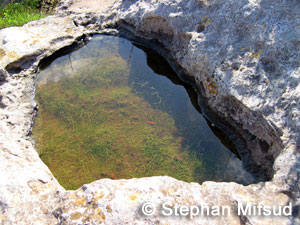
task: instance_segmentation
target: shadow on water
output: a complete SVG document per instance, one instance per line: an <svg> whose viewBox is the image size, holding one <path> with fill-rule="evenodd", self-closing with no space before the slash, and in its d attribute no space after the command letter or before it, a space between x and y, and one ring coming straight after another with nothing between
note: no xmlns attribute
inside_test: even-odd
<svg viewBox="0 0 300 225"><path fill-rule="evenodd" d="M197 112L198 111L201 115L202 113L201 109L198 103L198 95L196 91L189 85L181 80L168 63L164 58L157 53L151 49L147 48L144 46L137 44L132 44L136 47L140 49L145 52L147 59L147 65L152 69L154 73L167 77L172 83L176 85L180 85L184 87L189 97L191 103ZM209 126L212 131L218 138L222 143L227 148L238 158L241 159L234 145L230 140L226 134L216 127L209 121L204 117L208 126Z"/></svg>
<svg viewBox="0 0 300 225"><path fill-rule="evenodd" d="M106 177L114 179L160 175L167 175L190 182L217 181L232 181L247 185L254 182L252 176L243 169L242 164L236 150L226 135L202 116L198 101L198 96L194 89L181 81L166 61L154 51L122 38L99 35L95 35L91 41L81 48L45 62L48 67L43 69L38 75L36 96L39 106L39 110L33 132L39 154L63 186L69 189L75 189L87 182Z"/></svg>
<svg viewBox="0 0 300 225"><path fill-rule="evenodd" d="M247 174L242 167L239 154L230 140L225 134L205 118L201 114L201 110L198 104L198 94L192 87L180 80L177 75L165 59L152 50L136 43L132 45L126 41L120 39L118 44L119 48L119 54L130 63L131 72L130 73L129 82L135 92L149 102L155 108L166 112L175 119L175 124L178 129L177 135L184 137L183 144L183 148L187 148L195 154L198 158L203 160L207 172L202 181L209 180L235 181L240 183L247 184L253 182L252 177Z"/></svg>

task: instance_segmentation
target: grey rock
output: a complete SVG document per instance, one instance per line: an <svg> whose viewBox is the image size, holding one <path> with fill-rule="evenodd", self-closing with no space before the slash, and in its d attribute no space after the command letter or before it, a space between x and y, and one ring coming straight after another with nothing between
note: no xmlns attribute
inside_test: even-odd
<svg viewBox="0 0 300 225"><path fill-rule="evenodd" d="M58 5L55 15L17 27L0 30L0 55L2 80L0 88L1 103L6 107L0 107L0 178L0 220L4 224L203 224L300 224L299 217L295 216L284 217L239 216L233 213L225 218L203 216L190 219L183 217L164 217L158 214L160 204L167 202L185 205L227 205L234 209L238 203L262 203L267 206L286 205L292 202L296 209L300 202L299 172L300 70L300 4L298 0L281 1L261 0L241 1L201 0L172 0L160 1L141 0L139 1L116 1L113 8L98 13L93 9L89 12L76 11L76 7L69 10L73 1L63 1ZM28 135L31 129L36 106L34 99L34 81L39 63L63 47L84 44L90 34L98 32L123 35L129 39L138 40L156 49L168 59L173 67L179 71L182 78L191 81L201 94L200 102L204 111L215 124L231 134L245 160L245 165L253 170L263 171L270 181L246 186L230 183L205 182L201 185L179 181L169 177L154 177L125 180L102 179L85 185L76 191L67 191L62 188L46 166L39 158L32 140ZM140 214L141 204L149 201L155 205L157 211L153 216L145 217ZM225 121L230 127L223 126ZM234 138L236 133L241 138Z"/></svg>
<svg viewBox="0 0 300 225"><path fill-rule="evenodd" d="M40 0L38 3L38 7L44 11L45 12L49 13L53 11L57 4L58 4L60 0Z"/></svg>

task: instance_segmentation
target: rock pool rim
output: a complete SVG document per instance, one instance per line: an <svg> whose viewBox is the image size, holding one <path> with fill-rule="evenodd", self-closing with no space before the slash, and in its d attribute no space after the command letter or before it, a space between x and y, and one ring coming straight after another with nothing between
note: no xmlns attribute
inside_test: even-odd
<svg viewBox="0 0 300 225"><path fill-rule="evenodd" d="M177 64L176 60L172 58L165 47L159 41L154 39L148 40L135 36L134 34L127 29L119 26L117 30L111 29L95 32L88 34L84 34L76 39L72 44L64 47L41 59L37 66L38 70L36 71L43 70L57 58L61 56L66 55L86 45L94 35L102 35L119 37L124 38L130 41L135 45L141 46L155 52L167 61L167 62L181 81L195 91L198 96L198 106L199 106L203 116L207 122L211 129L216 129L222 132L229 140L233 145L236 151L234 153L242 160L243 166L255 179L252 185L261 182L271 181L274 174L273 168L267 172L263 167L258 165L252 157L246 143L247 141L235 128L223 118L220 118L218 114L213 111L206 102L205 96L201 94L201 87L198 87L193 76L191 76L182 68ZM8 65L21 65L17 62L14 62ZM275 162L273 157L271 160L271 166ZM24 69L19 66L18 71ZM211 123L215 125L215 128L211 127ZM15 71L16 70L12 70L14 75ZM14 66L9 68L15 68ZM232 148L230 148L231 152Z"/></svg>
<svg viewBox="0 0 300 225"><path fill-rule="evenodd" d="M4 174L2 198L5 214L4 223L13 224L25 223L34 224L36 220L43 224L73 224L82 223L72 217L75 213L85 211L80 220L85 220L100 215L95 211L91 211L93 204L85 204L93 197L106 196L97 202L102 212L106 212L104 203L112 206L112 213L106 213L106 223L131 223L135 217L139 223L154 223L160 219L156 217L137 218L136 213L139 208L135 205L125 205L123 199L133 192L143 193L141 201L156 201L167 200L166 191L170 188L176 187L178 191L169 197L175 200L199 200L201 204L208 204L216 199L226 206L229 202L238 202L251 199L258 202L262 201L284 205L289 201L293 202L295 214L288 218L253 218L255 223L290 224L299 224L299 175L298 126L294 127L294 119L283 114L290 113L296 108L290 107L285 111L281 110L269 113L265 110L256 106L252 109L251 97L258 101L258 96L264 92L244 94L236 93L241 89L237 84L244 84L251 75L232 70L230 65L237 60L226 54L219 57L213 52L205 52L205 47L201 41L196 39L198 35L191 26L196 25L203 15L213 17L212 30L206 29L200 36L204 35L209 40L218 40L217 32L232 31L241 22L246 25L253 24L244 17L250 9L256 6L244 7L246 2L232 2L212 1L212 7L198 10L189 4L184 18L188 18L187 30L179 20L177 24L168 15L173 12L179 12L177 7L180 3L174 6L167 2L153 4L149 9L144 7L147 1L133 2L123 1L121 6L103 14L78 14L60 11L58 15L48 17L20 28L2 30L2 41L9 41L3 47L4 51L14 50L19 54L19 58L4 56L2 67L27 55L35 55L36 59L28 70L23 70L20 74L10 75L3 69L0 76L2 80L6 79L1 88L3 95L3 103L8 107L2 110L3 119L1 129L3 126L2 140L3 170ZM205 182L201 185L194 183L187 183L167 177L150 177L138 179L120 180L101 179L85 185L86 188L75 191L65 190L58 182L38 156L28 134L33 115L32 111L35 106L33 78L38 62L55 51L71 44L84 33L88 34L97 32L109 25L113 26L123 18L133 27L132 31L140 37L140 25L145 21L150 26L148 31L155 32L156 24L146 18L150 15L155 15L173 26L176 33L191 34L194 42L186 47L188 53L196 50L195 55L182 55L172 43L167 43L166 47L180 65L201 81L212 76L211 71L223 62L227 65L226 70L216 74L217 83L222 85L214 103L211 95L206 92L211 107L222 116L224 111L223 96L229 95L236 99L240 99L243 104L265 118L266 123L275 124L272 129L282 129L283 134L280 138L285 148L271 148L270 153L277 157L273 150L281 152L276 159L273 167L275 174L271 182L263 182L245 187L236 183ZM297 9L299 5L296 0L282 6L282 2L264 1L262 7L264 13L257 16L265 16L267 28L282 24L289 31L294 30L292 24L299 24ZM236 117L242 127L270 144L281 134L274 136L273 131L260 126L262 121L248 117L246 110ZM234 218L200 218L190 223L199 224L249 223L252 218L239 216ZM275 94L283 94L285 85L277 90L271 89L267 93L272 94L266 98L262 106L268 108L273 106L280 107L281 103ZM274 49L287 54L287 49L281 47L291 44L291 40L284 38L284 30L280 30L277 36L280 41L273 44ZM254 25L252 32L242 42L255 50L256 34L266 28ZM242 62L247 64L245 68L254 69L262 64L258 58L249 58L249 53L242 55L235 51L237 56L242 56ZM282 60L282 66L278 75L288 82L292 81L286 74L288 68L295 73L297 82L300 72ZM42 39L43 43L31 46L23 42L38 32L37 25L45 35ZM216 24L223 21L220 15L229 16L233 14L237 15L237 21L229 21L228 26L216 30ZM299 102L299 94L293 86L289 89L297 95L288 94L285 98L289 103L293 101ZM227 82L220 80L227 72L241 74L241 81L232 76ZM290 62L297 63L299 58L298 52L293 47ZM189 60L199 60L206 55L208 68L203 67L202 61L185 61ZM230 34L219 38L227 43L235 36ZM283 14L287 9L290 13L288 17L277 17L274 11ZM269 163L256 157L256 161L269 167ZM85 200L84 204L75 207L74 202ZM45 190L43 192L33 193L35 187ZM181 43L181 37L174 37L175 43ZM229 7L224 13L217 13L224 7ZM261 39L264 44L268 38L265 34ZM48 200L43 200L43 193L48 194ZM80 26L74 26L72 19L76 20ZM71 32L67 37L65 31L69 27ZM261 21L262 17L257 17L254 22ZM238 101L231 101L236 108ZM21 34L14 38L11 33ZM237 42L233 42L235 47L239 47ZM263 50L268 50L268 46L263 46ZM237 115L228 113L228 117ZM155 190L152 195L148 190ZM215 9L218 11L210 11L206 9ZM214 7L220 4L222 8ZM297 119L299 112L295 111ZM18 92L22 95L13 95ZM15 127L11 125L16 121ZM248 64L254 60L254 64Z"/></svg>
<svg viewBox="0 0 300 225"><path fill-rule="evenodd" d="M166 60L181 80L189 85L197 91L198 95L198 103L202 111L203 116L225 133L230 139L235 146L242 159L243 165L247 171L254 175L257 180L264 181L271 181L275 173L273 166L275 160L283 147L280 137L283 133L273 124L268 124L262 116L245 106L235 98L227 96L227 100L239 109L241 108L250 114L251 119L255 118L255 122L263 125L271 133L268 135L272 137L272 143L269 145L266 141L255 136L247 130L243 128L243 124L237 124L235 120L219 114L217 111L210 107L208 101L208 97L205 97L204 83L200 82L199 84L197 78L188 72L178 64L176 59L172 56L166 46L176 38L174 38L164 34L160 38L160 32L152 32L145 35L139 32L138 35L134 34L134 28L125 21L121 20L117 25L118 35L127 39L133 42L135 42L154 50ZM255 155L258 150L263 153L265 165L256 161L253 155ZM248 145L253 146L253 141L259 149L249 149ZM276 153L267 151L274 146ZM149 39L145 38L149 35ZM187 37L188 40L191 37Z"/></svg>
<svg viewBox="0 0 300 225"><path fill-rule="evenodd" d="M212 133L204 119L199 113L200 109L197 103L198 98L196 92L182 82L164 59L156 53L135 44L123 38L99 35L95 37L82 48L77 50L54 61L49 67L38 74L36 98L40 110L36 119L33 133L41 159L45 162L62 185L67 189L76 189L86 183L108 177L114 179L164 175L170 176L182 181L202 183L206 181L233 182L245 185L254 183L253 178L247 173L243 176L244 170L241 163L224 142L217 139ZM97 117L101 118L101 114L105 115L99 126L93 126L94 122L88 122L80 117L76 116L77 124L70 110L58 105L69 105L73 112L81 111L80 104L85 110L81 112L88 117L90 121L98 121ZM130 89L126 99L119 98L111 100L111 93L125 86ZM156 126L150 122L153 127L151 132L145 135L149 130L147 125L141 131L141 121L146 120L149 125L148 117L155 122ZM124 74L119 72L118 55L121 61L127 62L128 71L124 69ZM99 157L99 165L95 166L94 156L88 161L84 162L87 153ZM135 144L127 143L127 139L144 140L147 144ZM140 104L135 104L135 99L131 102L132 94L142 98ZM140 109L146 106L141 103L146 102L152 106L147 113ZM107 160L107 155L100 149L116 150L108 154L114 156ZM145 167L138 168L139 162L144 162L144 157L148 158ZM100 77L103 59L106 63L103 69L103 81ZM129 131L125 139L119 127ZM106 72L109 67L112 71L113 82ZM72 135L79 145L67 141ZM168 154L175 144L178 151ZM153 158L145 153L152 148ZM83 69L82 65L88 62L89 70ZM85 123L89 123L92 128L84 130ZM110 123L105 123L110 118L106 111L113 115ZM103 107L99 116L97 109L96 105ZM70 128L62 132L60 124ZM126 155L136 159L128 161ZM179 161L181 154L185 161ZM66 165L58 163L66 160ZM94 152L97 145L99 153ZM75 167L78 174L74 177ZM77 104L73 101L80 98ZM57 107L64 111L56 111ZM166 138L174 141L166 142ZM62 142L61 150L58 142ZM49 140L59 140L55 143ZM69 86L68 79L73 85ZM131 106L135 110L128 110ZM123 156L119 158L117 152ZM99 177L96 171L101 172ZM152 170L154 164L157 168ZM90 84L93 79L95 84ZM104 95L96 95L102 92ZM117 160L124 157L124 160Z"/></svg>

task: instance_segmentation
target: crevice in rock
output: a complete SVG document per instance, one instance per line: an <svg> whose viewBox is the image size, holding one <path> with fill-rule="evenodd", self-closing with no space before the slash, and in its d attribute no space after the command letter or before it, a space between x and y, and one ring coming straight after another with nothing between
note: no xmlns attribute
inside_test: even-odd
<svg viewBox="0 0 300 225"><path fill-rule="evenodd" d="M66 55L72 52L77 49L81 48L88 40L86 35L81 35L83 36L78 37L72 44L64 47L56 51L52 54L49 56L45 57L39 61L38 67L42 70L48 66L57 58L61 56Z"/></svg>
<svg viewBox="0 0 300 225"><path fill-rule="evenodd" d="M0 96L0 108L2 109L6 107L6 105L2 102L3 100L3 96Z"/></svg>
<svg viewBox="0 0 300 225"><path fill-rule="evenodd" d="M35 53L30 55L26 55L17 60L10 63L5 67L6 71L11 75L18 74L22 71L28 70L30 68L38 61L40 57L40 56L44 53L40 52L39 53ZM43 69L43 65L46 61L48 64L50 63L56 58L61 55L68 54L68 53L73 51L77 48L79 48L84 45L84 44L87 40L87 35L83 34L83 35L76 38L74 42L70 45L63 48L55 52L49 56L42 58L39 62L38 66ZM59 39L52 40L51 44L53 45L54 44L61 41L72 38L67 36L68 37L57 38ZM3 80L1 75L0 77L0 81Z"/></svg>
<svg viewBox="0 0 300 225"><path fill-rule="evenodd" d="M273 168L274 160L279 154L283 146L279 137L273 129L273 127L269 126L262 116L257 115L255 119L250 115L256 114L232 97L228 96L222 100L224 104L227 108L221 112L216 109L211 109L208 103L208 98L202 93L206 93L198 87L199 95L199 101L205 115L225 132L231 139L231 140L235 145L242 159L245 168L259 179L267 181L271 180L275 172ZM243 124L241 120L236 120L234 114L238 112L248 118L244 119L244 120L252 123L253 130L247 129L248 124ZM264 137L255 135L256 130L265 133Z"/></svg>
<svg viewBox="0 0 300 225"><path fill-rule="evenodd" d="M137 44L133 44L138 48L143 50L147 55L147 62L150 67L155 73L160 74L161 67L168 66L169 66L169 64L166 59L157 54L157 52L153 50L142 45ZM168 74L168 79L172 80L173 83L178 85L182 85L185 89L188 94L191 101L191 102L196 110L201 114L202 114L202 110L198 103L198 95L197 91L193 88L191 88L192 86L186 82L182 82L182 80L178 76L174 76L173 73L169 75ZM204 118L208 125L213 132L225 146L241 160L241 158L233 143L231 141L229 137L220 129L213 125L212 124L205 116ZM151 57L151 60L149 60L149 57ZM163 70L167 72L167 69ZM168 69L172 71L174 70L172 69Z"/></svg>
<svg viewBox="0 0 300 225"><path fill-rule="evenodd" d="M30 55L26 55L16 61L13 62L7 65L5 68L8 73L12 75L15 74L21 73L22 70L26 70L30 68L34 63L40 54L38 53Z"/></svg>
<svg viewBox="0 0 300 225"><path fill-rule="evenodd" d="M120 32L120 36L124 37L132 41L153 49L165 58L183 81L193 86L199 92L199 103L203 112L207 119L213 123L227 134L238 150L238 153L241 157L245 168L250 172L255 175L258 180L263 181L268 181L272 179L275 172L273 168L274 161L283 147L283 145L280 139L281 132L278 128L274 129L274 124L269 124L262 116L248 108L232 96L223 96L223 104L217 109L212 109L209 104L209 97L205 96L205 89L202 83L196 80L194 76L190 75L182 68L177 63L175 58L170 53L167 46L171 44L173 40L164 36L159 36L159 32L149 33L148 31L146 34L140 31L136 31L134 26L123 20L118 23L118 29ZM175 40L178 42L184 43L189 41L182 40ZM244 117L243 121L237 120L240 116ZM182 38L189 38L187 37L179 37ZM236 115L238 112L240 115Z"/></svg>

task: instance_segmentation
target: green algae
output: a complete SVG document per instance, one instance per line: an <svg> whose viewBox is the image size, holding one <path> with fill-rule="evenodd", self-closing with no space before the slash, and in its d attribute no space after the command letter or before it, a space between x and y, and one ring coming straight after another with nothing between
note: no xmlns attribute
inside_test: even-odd
<svg viewBox="0 0 300 225"><path fill-rule="evenodd" d="M241 162L235 154L235 150L228 140L217 127L210 128L207 121L201 114L201 110L198 104L198 96L194 89L181 81L166 61L153 51L142 46L131 43L121 38L97 35L86 45L79 49L68 54L46 62L47 67L38 73L37 80L36 99L39 105L38 115L36 119L33 134L40 157L47 165L61 184L68 189L75 189L86 183L102 178L118 179L162 175L167 175L184 181L201 183L206 180L221 181L232 181L244 184L249 184L254 180L243 168Z"/></svg>
<svg viewBox="0 0 300 225"><path fill-rule="evenodd" d="M60 183L67 189L75 189L86 183L102 178L108 177L115 179L162 175L166 175L189 182L194 181L198 182L205 171L199 158L195 157L188 148L183 148L182 143L184 138L178 134L174 119L167 113L152 107L151 104L136 94L128 84L130 69L124 59L118 55L106 53L106 57L90 58L88 66L75 72L70 76L65 76L56 81L41 82L37 85L36 98L39 104L39 110L33 132L39 154L41 158L48 166Z"/></svg>

